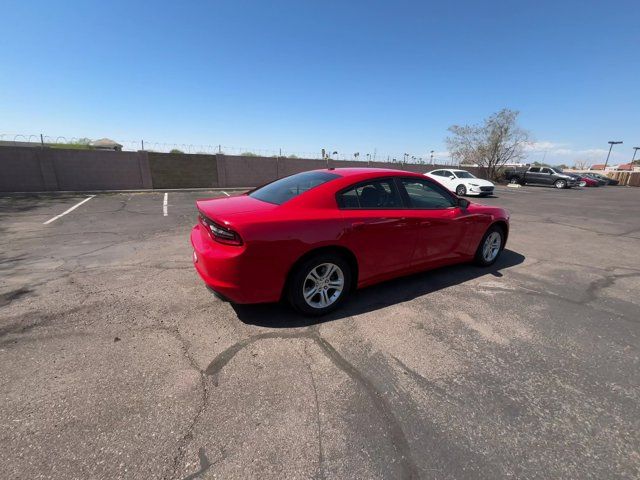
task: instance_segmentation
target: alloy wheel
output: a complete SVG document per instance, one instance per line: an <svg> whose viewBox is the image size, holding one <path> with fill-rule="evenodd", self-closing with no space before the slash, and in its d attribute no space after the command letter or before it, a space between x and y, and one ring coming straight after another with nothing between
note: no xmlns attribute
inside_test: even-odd
<svg viewBox="0 0 640 480"><path fill-rule="evenodd" d="M485 240L483 247L482 254L484 260L488 263L492 262L496 257L501 249L502 238L499 232L494 231L489 234Z"/></svg>
<svg viewBox="0 0 640 480"><path fill-rule="evenodd" d="M331 263L323 263L314 267L307 275L303 284L303 296L306 303L310 306L317 309L324 308L335 303L342 294L345 284L344 273L338 265Z"/></svg>

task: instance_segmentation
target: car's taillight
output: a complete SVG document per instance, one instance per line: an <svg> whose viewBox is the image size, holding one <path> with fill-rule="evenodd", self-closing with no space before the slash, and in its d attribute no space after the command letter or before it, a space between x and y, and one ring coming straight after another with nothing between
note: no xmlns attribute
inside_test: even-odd
<svg viewBox="0 0 640 480"><path fill-rule="evenodd" d="M242 245L242 240L236 232L228 228L214 222L202 214L199 214L199 222L206 228L213 240L223 244L237 246Z"/></svg>

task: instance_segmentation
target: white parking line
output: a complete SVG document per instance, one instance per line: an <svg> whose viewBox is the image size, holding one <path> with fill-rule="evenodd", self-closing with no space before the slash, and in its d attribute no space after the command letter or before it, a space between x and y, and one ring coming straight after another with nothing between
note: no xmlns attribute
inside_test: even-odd
<svg viewBox="0 0 640 480"><path fill-rule="evenodd" d="M168 214L168 193L166 192L164 193L163 208L163 216L167 216Z"/></svg>
<svg viewBox="0 0 640 480"><path fill-rule="evenodd" d="M69 213L77 208L86 202L95 197L95 195L92 195L87 198L81 201L75 205L65 211L61 214L54 217L42 223L46 225L52 222Z"/></svg>
<svg viewBox="0 0 640 480"><path fill-rule="evenodd" d="M223 192L226 196L230 196L231 195L226 192L227 191L222 191L222 194Z"/></svg>

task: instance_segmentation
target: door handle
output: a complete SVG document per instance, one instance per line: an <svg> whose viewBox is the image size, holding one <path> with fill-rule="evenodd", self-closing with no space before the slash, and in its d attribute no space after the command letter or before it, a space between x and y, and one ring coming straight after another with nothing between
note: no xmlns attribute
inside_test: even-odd
<svg viewBox="0 0 640 480"><path fill-rule="evenodd" d="M351 226L354 230L361 229L364 227L365 223L366 222L360 221L356 222L352 222Z"/></svg>

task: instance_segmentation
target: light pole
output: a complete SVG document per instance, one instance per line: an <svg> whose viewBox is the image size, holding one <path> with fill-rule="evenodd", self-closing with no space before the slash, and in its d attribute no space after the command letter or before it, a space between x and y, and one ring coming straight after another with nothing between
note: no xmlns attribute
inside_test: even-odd
<svg viewBox="0 0 640 480"><path fill-rule="evenodd" d="M430 161L431 165L433 165L434 157L434 150L431 150L430 153Z"/></svg>
<svg viewBox="0 0 640 480"><path fill-rule="evenodd" d="M633 172L633 166L635 159L637 151L640 149L640 147L633 147L634 151L633 157L631 163L631 169Z"/></svg>
<svg viewBox="0 0 640 480"><path fill-rule="evenodd" d="M621 144L624 142L622 141L609 141L610 147L605 164L604 168L605 172L606 170L613 145L617 144Z"/></svg>

